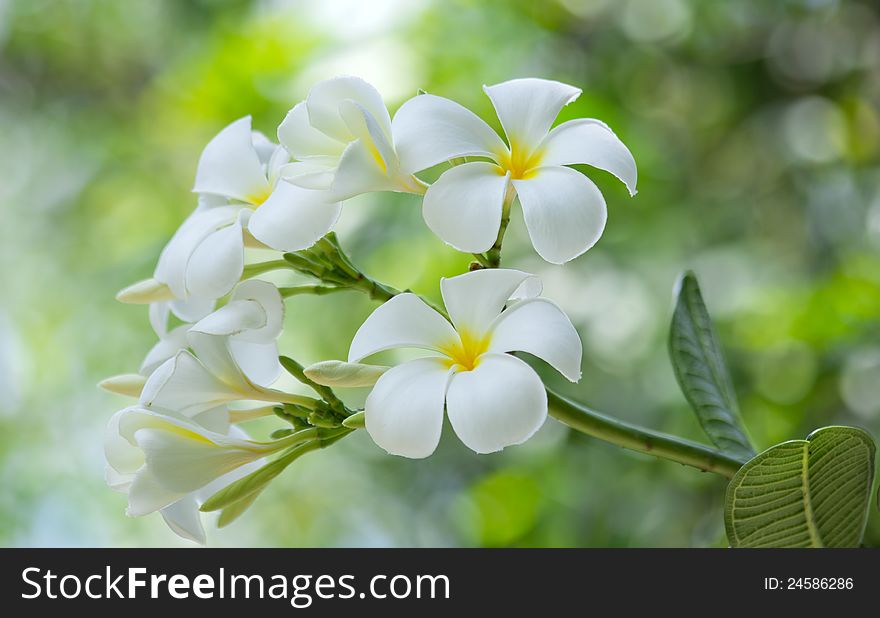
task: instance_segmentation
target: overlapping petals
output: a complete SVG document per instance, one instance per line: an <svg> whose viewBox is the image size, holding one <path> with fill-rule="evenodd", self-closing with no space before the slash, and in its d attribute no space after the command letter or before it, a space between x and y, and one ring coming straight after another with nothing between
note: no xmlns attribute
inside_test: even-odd
<svg viewBox="0 0 880 618"><path fill-rule="evenodd" d="M292 108L278 129L278 140L297 161L286 166L282 172L285 179L302 187L325 189L337 200L344 200L359 194L378 191L397 191L423 193L423 186L400 166L400 161L393 145L391 119L383 100L375 88L360 78L345 76L323 81L313 87L305 100Z"/></svg>
<svg viewBox="0 0 880 618"><path fill-rule="evenodd" d="M516 270L481 270L441 281L441 290L451 323L411 293L396 296L372 313L354 336L348 361L357 361L379 351L403 347L429 350L432 356L403 363L380 375L365 405L366 428L375 442L389 453L418 459L430 455L439 443L444 405L457 436L477 453L490 453L527 440L543 423L547 414L547 398L540 378L527 364L506 352L525 351L543 359L572 381L579 380L582 348L577 332L560 308L548 300L538 297L539 287L532 276Z"/></svg>
<svg viewBox="0 0 880 618"><path fill-rule="evenodd" d="M603 232L607 216L603 195L590 180L564 165L586 164L608 171L624 182L632 195L636 192L637 170L631 153L605 124L591 119L574 120L550 129L561 108L578 97L581 90L558 82L532 78L513 80L483 89L491 100L508 140L504 143L485 122L457 103L432 95L417 96L405 103L395 115L393 126L395 146L405 168L415 172L458 157L489 158L493 163L468 162L445 171L426 193L422 209L426 223L442 239L460 251L486 252L496 240L505 204L516 195L524 210L527 229L538 254L551 263L565 263L591 248Z"/></svg>
<svg viewBox="0 0 880 618"><path fill-rule="evenodd" d="M273 144L262 134L252 131L250 117L244 117L230 124L209 142L200 158L193 190L200 194L199 207L184 223L163 251L154 275L155 279L167 285L179 301L194 299L214 299L224 296L240 280L244 266L244 250L249 238L268 247L283 251L294 251L309 247L330 230L338 218L341 206L325 192L291 185L280 178L281 168L290 161L286 150ZM182 319L197 320L207 313L189 312L178 303L171 307Z"/></svg>
<svg viewBox="0 0 880 618"><path fill-rule="evenodd" d="M241 429L232 426L225 434L214 431L194 421L178 417L169 412L156 412L137 405L117 412L109 421L105 434L105 453L108 463L107 482L115 490L128 494L128 515L139 516L158 511L172 530L184 538L204 544L206 537L198 510L201 503L216 491L259 467L262 459L280 448L279 443L261 443L250 441Z"/></svg>

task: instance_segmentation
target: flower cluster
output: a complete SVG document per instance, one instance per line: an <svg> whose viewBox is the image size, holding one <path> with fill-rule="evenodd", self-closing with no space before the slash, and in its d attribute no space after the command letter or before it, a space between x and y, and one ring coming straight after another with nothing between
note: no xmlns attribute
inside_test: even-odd
<svg viewBox="0 0 880 618"><path fill-rule="evenodd" d="M219 525L229 523L251 504L265 484L300 455L328 445L363 426L378 446L393 454L417 459L432 454L439 441L445 412L460 441L477 453L490 453L527 440L544 423L548 407L543 382L532 367L513 353L524 352L540 358L572 382L580 379L581 339L561 308L541 296L541 283L531 274L497 267L512 204L519 201L534 249L548 262L563 263L581 254L598 241L606 221L605 201L596 186L571 164L587 164L613 173L635 194L636 166L628 150L607 126L597 120L579 119L552 126L561 109L581 93L575 87L540 79L520 79L485 88L499 118L506 140L465 107L441 97L421 93L402 105L392 119L378 91L359 78L341 77L319 83L287 114L277 131L278 145L252 128L249 116L231 123L208 142L199 160L193 187L199 203L161 253L153 277L124 289L117 297L124 302L149 305L149 318L158 339L137 372L106 379L103 388L138 400L111 417L105 439L108 485L128 495L128 514L135 516L158 511L176 534L205 543L199 510L221 510ZM396 291L367 277L349 260L332 231L345 200L365 192L409 192L421 199L425 222L446 244L476 257L472 272L440 281L443 307L432 306L414 293ZM278 351L287 297L359 290L382 302L353 337L347 361L326 361L304 368ZM255 277L274 268L286 268L317 279L319 284L281 288ZM424 356L390 368L361 361L378 352L400 347L424 350ZM264 442L250 439L241 424L272 414L286 422ZM372 386L363 410L349 409L332 389L342 386ZM313 390L317 397L288 393L273 387L284 369ZM247 247L279 252L279 259L247 264ZM443 165L437 180L428 185L422 172Z"/></svg>

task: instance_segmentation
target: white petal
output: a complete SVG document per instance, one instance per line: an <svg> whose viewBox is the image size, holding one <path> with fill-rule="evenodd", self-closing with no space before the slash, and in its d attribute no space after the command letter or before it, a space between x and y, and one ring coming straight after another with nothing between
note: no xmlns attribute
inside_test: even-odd
<svg viewBox="0 0 880 618"><path fill-rule="evenodd" d="M441 359L427 358L410 361L391 369L380 378L367 398L365 406L366 429L376 444L391 454L417 459L426 457L433 453L439 442L442 428L444 396L449 376L449 370Z"/></svg>
<svg viewBox="0 0 880 618"><path fill-rule="evenodd" d="M109 420L104 433L104 452L108 465L117 473L123 475L135 474L144 464L143 452L120 434L120 419L129 414L138 413L137 408L126 408L115 413Z"/></svg>
<svg viewBox="0 0 880 618"><path fill-rule="evenodd" d="M478 366L472 371L457 373L452 379L447 392L447 413L454 430L465 445L478 453L490 453L527 440L541 427L547 417L547 402L545 390L539 377L526 363L512 356L488 354L481 357Z"/></svg>
<svg viewBox="0 0 880 618"><path fill-rule="evenodd" d="M187 338L191 348L209 373L224 383L227 389L240 393L238 399L247 399L244 394L252 394L252 389L233 356L229 344L231 338L202 332L196 324L188 332Z"/></svg>
<svg viewBox="0 0 880 618"><path fill-rule="evenodd" d="M185 322L191 323L199 320L213 311L216 303L216 299L204 298L192 296L185 300L175 300L170 302L170 308L173 314Z"/></svg>
<svg viewBox="0 0 880 618"><path fill-rule="evenodd" d="M177 354L181 350L187 348L187 342L186 335L190 326L191 325L185 324L174 329L170 332L166 334L153 346L144 359L139 371L143 376L148 376L160 365Z"/></svg>
<svg viewBox="0 0 880 618"><path fill-rule="evenodd" d="M307 160L289 163L283 166L279 172L280 179L305 189L328 190L332 185L334 179L339 158L321 157L315 157Z"/></svg>
<svg viewBox="0 0 880 618"><path fill-rule="evenodd" d="M157 368L148 379L141 394L141 403L146 406L171 410L187 416L193 416L227 402L247 398L212 374L189 352L183 351Z"/></svg>
<svg viewBox="0 0 880 618"><path fill-rule="evenodd" d="M276 146L266 135L259 131L253 130L251 133L251 140L253 148L257 154L258 159L265 170L275 151Z"/></svg>
<svg viewBox="0 0 880 618"><path fill-rule="evenodd" d="M248 223L248 229L254 237L274 249L281 251L296 251L308 248L332 229L341 212L341 204L333 201L326 192L303 188L282 180L278 184L270 197L254 212Z"/></svg>
<svg viewBox="0 0 880 618"><path fill-rule="evenodd" d="M349 362L356 362L372 354L389 349L403 347L437 350L442 346L458 341L458 335L449 323L438 313L427 305L416 295L409 293L404 293L396 296L376 309L359 328L352 341L349 353Z"/></svg>
<svg viewBox="0 0 880 618"><path fill-rule="evenodd" d="M250 329L259 329L265 327L267 322L266 312L259 302L251 300L232 300L228 303L199 321L192 327L198 332L210 335L223 336L235 335Z"/></svg>
<svg viewBox="0 0 880 618"><path fill-rule="evenodd" d="M352 100L364 107L375 118L385 135L390 135L391 130L389 114L381 96L375 88L360 78L348 76L342 76L321 82L313 87L309 92L306 103L310 124L318 130L342 142L349 142L352 138L350 130L340 115L340 105L343 101Z"/></svg>
<svg viewBox="0 0 880 618"><path fill-rule="evenodd" d="M170 490L161 483L146 469L142 469L134 478L128 490L129 496L127 514L133 517L143 516L160 510L183 498L188 492Z"/></svg>
<svg viewBox="0 0 880 618"><path fill-rule="evenodd" d="M397 171L397 158L390 139L390 135L364 106L352 100L346 100L341 103L339 109L341 116L354 137L362 142L368 147L375 158L380 159L381 167L385 170L386 174L391 175Z"/></svg>
<svg viewBox="0 0 880 618"><path fill-rule="evenodd" d="M314 156L330 156L339 158L346 142L335 139L316 129L310 124L306 102L304 101L294 106L289 112L278 128L278 140L294 158L301 159Z"/></svg>
<svg viewBox="0 0 880 618"><path fill-rule="evenodd" d="M273 341L266 343L256 343L235 337L229 339L229 346L234 359L241 370L250 381L261 386L269 386L278 379L282 371L282 367L279 361L279 355L277 343Z"/></svg>
<svg viewBox="0 0 880 618"><path fill-rule="evenodd" d="M355 140L348 145L339 162L330 190L333 200L342 201L358 195L371 192L391 191L399 188L389 176L383 160L378 150L371 144L362 140Z"/></svg>
<svg viewBox="0 0 880 618"><path fill-rule="evenodd" d="M186 269L186 287L194 295L207 298L220 298L229 292L240 279L243 271L244 257L243 228L239 219L232 224L220 229L207 236L193 251Z"/></svg>
<svg viewBox="0 0 880 618"><path fill-rule="evenodd" d="M392 125L395 147L403 169L411 173L423 170L456 157L473 156L497 157L499 153L507 151L506 146L494 130L474 113L455 102L445 98L427 94L423 94L410 99L395 114Z"/></svg>
<svg viewBox="0 0 880 618"><path fill-rule="evenodd" d="M159 511L165 522L174 533L183 538L203 545L206 544L206 535L202 522L198 504L194 496L188 495Z"/></svg>
<svg viewBox="0 0 880 618"><path fill-rule="evenodd" d="M569 319L562 310L554 302L541 298L535 298L519 302L501 314L493 328L488 351L501 353L516 351L528 352L544 360L572 382L579 381L581 374L582 344L577 332Z"/></svg>
<svg viewBox="0 0 880 618"><path fill-rule="evenodd" d="M619 138L603 122L592 119L577 119L562 124L556 127L549 133L540 147L543 151L542 165L556 165L587 164L609 172L615 176L626 185L631 195L636 194L637 172L636 164L631 153Z"/></svg>
<svg viewBox="0 0 880 618"><path fill-rule="evenodd" d="M537 168L535 175L527 180L513 180L523 210L525 221L531 240L538 254L549 263L562 264L584 253L598 241L604 229L607 217L606 205L603 196L594 183L585 176L573 169L559 166Z"/></svg>
<svg viewBox="0 0 880 618"><path fill-rule="evenodd" d="M581 93L580 89L560 82L534 78L512 80L492 86L484 86L484 90L491 100L510 143L528 151L537 146L547 133L555 119L563 107L577 98Z"/></svg>
<svg viewBox="0 0 880 618"><path fill-rule="evenodd" d="M271 283L256 279L252 279L240 283L234 290L231 297L230 303L244 300L258 303L265 314L265 324L260 328L239 333L236 338L259 343L267 343L275 341L282 331L285 311L284 302L277 287Z"/></svg>
<svg viewBox="0 0 880 618"><path fill-rule="evenodd" d="M437 181L429 187L423 201L423 216L426 223L435 234L457 250L465 252L482 252L491 248L497 237L502 215L502 207L508 179L495 164L485 162L471 162L456 166L443 173Z"/></svg>
<svg viewBox="0 0 880 618"><path fill-rule="evenodd" d="M170 305L169 301L152 302L149 306L148 312L150 324L157 336L161 338L168 332L167 326L170 309Z"/></svg>
<svg viewBox="0 0 880 618"><path fill-rule="evenodd" d="M517 270L505 269L483 269L450 278L442 278L440 285L443 299L451 320L458 331L467 330L473 335L482 335L499 315L513 293L527 280L535 276Z"/></svg>
<svg viewBox="0 0 880 618"><path fill-rule="evenodd" d="M228 406L224 404L200 413L194 416L185 418L192 423L200 427L212 432L226 435L230 434L231 425L230 422L230 411Z"/></svg>
<svg viewBox="0 0 880 618"><path fill-rule="evenodd" d="M138 445L144 450L147 468L159 484L170 491L179 492L187 492L194 491L232 470L265 455L265 449L254 449L234 439L226 439L223 444L216 444L211 436L205 437L211 432L195 432L181 426L174 428L158 428L150 427L137 430L135 436Z"/></svg>
<svg viewBox="0 0 880 618"><path fill-rule="evenodd" d="M196 210L186 219L162 251L154 275L155 279L168 285L177 299L186 299L188 295L186 287L186 269L193 252L205 238L220 228L234 223L238 217L241 206L222 206Z"/></svg>
<svg viewBox="0 0 880 618"><path fill-rule="evenodd" d="M271 188L264 173L262 164L253 143L251 127L251 117L247 116L232 123L219 132L208 144L203 151L199 161L193 192L206 193L228 197L250 203L259 203Z"/></svg>

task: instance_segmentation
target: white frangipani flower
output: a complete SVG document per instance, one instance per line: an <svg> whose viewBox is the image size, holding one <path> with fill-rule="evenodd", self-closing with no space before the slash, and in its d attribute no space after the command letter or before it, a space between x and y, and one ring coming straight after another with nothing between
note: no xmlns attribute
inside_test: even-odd
<svg viewBox="0 0 880 618"><path fill-rule="evenodd" d="M244 247L249 243L284 251L293 251L308 248L331 229L338 218L341 206L329 199L327 192L309 190L280 180L280 170L289 160L288 153L261 134L251 130L250 116L235 121L222 130L206 145L199 162L193 191L200 195L198 208L183 224L162 252L154 275L155 279L167 285L177 299L213 300L227 294L241 277L244 265ZM195 321L210 311L181 311L177 304L171 307L184 320Z"/></svg>
<svg viewBox="0 0 880 618"><path fill-rule="evenodd" d="M213 313L199 321L196 331L227 337L230 353L235 362L250 380L262 386L267 386L276 380L281 370L276 340L281 331L284 312L283 301L276 287L270 283L259 280L250 280L237 285L228 303ZM147 380L155 370L191 346L189 334L194 325L187 322L169 330L168 323L171 309L168 301L151 304L149 310L150 322L159 340L146 355L137 374L124 374L105 379L98 385L103 389L119 394L136 397L140 396Z"/></svg>
<svg viewBox="0 0 880 618"><path fill-rule="evenodd" d="M603 122L592 119L570 120L550 129L561 109L579 96L582 90L559 82L531 78L517 79L484 88L495 109L507 138L506 144L491 127L468 109L446 98L425 94L407 101L396 113L392 126L396 149L406 170L416 172L458 157L478 157L490 160L471 161L450 168L427 190L422 207L425 222L441 239L460 251L480 253L492 248L498 234L505 202L516 195L523 209L526 226L535 249L547 262L564 263L578 256L594 245L602 234L607 216L605 200L592 180L567 165L586 164L611 172L635 195L637 175L635 161L627 148Z"/></svg>
<svg viewBox="0 0 880 618"><path fill-rule="evenodd" d="M398 191L424 194L424 185L408 172L402 170L393 145L391 118L381 96L374 87L358 77L343 76L320 82L311 89L306 99L292 108L278 129L278 140L296 161L285 166L282 171L283 178L303 187L329 190L336 200L344 200L362 193L381 191Z"/></svg>
<svg viewBox="0 0 880 618"><path fill-rule="evenodd" d="M420 348L434 354L392 367L378 379L365 404L366 429L376 443L390 453L418 459L432 454L440 440L444 403L453 429L466 446L479 453L490 453L527 440L539 429L547 415L547 398L541 379L529 365L507 352L524 351L543 359L570 380L579 380L582 348L577 332L563 311L551 301L537 297L539 291L531 275L515 270L493 269L476 271L441 281L441 292L451 320L447 320L412 293L400 294L376 309L358 330L351 345L348 362L356 362L375 353L393 348Z"/></svg>
<svg viewBox="0 0 880 618"><path fill-rule="evenodd" d="M203 544L206 540L199 510L200 504L219 490L264 464L263 458L287 446L287 442L261 443L248 440L244 431L219 419L219 415L202 415L197 419L183 419L166 410L162 413L137 406L118 411L109 421L105 434L105 454L108 464L106 475L108 485L116 491L128 494L128 515L140 516L158 511L172 530L182 537Z"/></svg>
<svg viewBox="0 0 880 618"><path fill-rule="evenodd" d="M284 393L265 388L277 379L281 371L276 340L282 329L284 307L280 294L271 283L251 279L237 286L227 304L188 328L186 335L187 344L195 354L187 350L179 351L156 368L149 377L141 394L140 401L145 406L171 410L190 417L233 401L284 401Z"/></svg>

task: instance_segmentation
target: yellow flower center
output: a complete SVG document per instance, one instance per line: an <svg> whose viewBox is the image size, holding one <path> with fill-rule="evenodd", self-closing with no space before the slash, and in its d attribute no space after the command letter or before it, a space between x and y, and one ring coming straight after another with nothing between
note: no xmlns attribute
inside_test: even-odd
<svg viewBox="0 0 880 618"><path fill-rule="evenodd" d="M267 188L263 190L258 193L252 194L247 196L247 202L254 206L254 207L258 207L264 203L268 199L272 192L272 188L267 186Z"/></svg>
<svg viewBox="0 0 880 618"><path fill-rule="evenodd" d="M501 168L501 174L509 172L512 180L527 179L534 175L534 170L539 167L544 155L543 150L539 148L531 150L524 146L519 142L511 138L510 151L505 150L497 153L498 158L498 162Z"/></svg>
<svg viewBox="0 0 880 618"><path fill-rule="evenodd" d="M447 367L453 369L457 372L474 370L479 364L481 355L485 353L488 349L490 341L490 337L486 336L478 337L465 330L459 331L459 339L452 342L449 345L441 347L441 351L448 357L445 362Z"/></svg>

